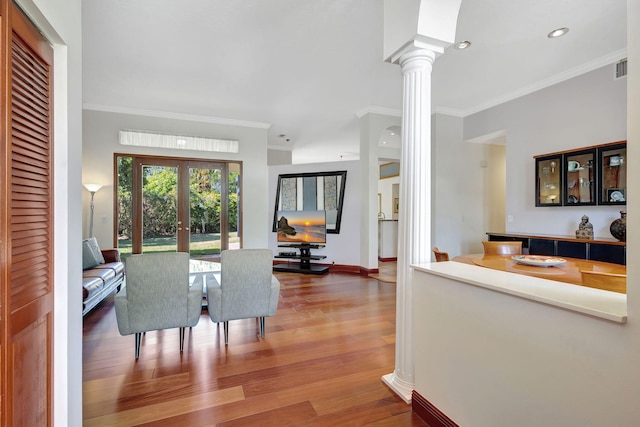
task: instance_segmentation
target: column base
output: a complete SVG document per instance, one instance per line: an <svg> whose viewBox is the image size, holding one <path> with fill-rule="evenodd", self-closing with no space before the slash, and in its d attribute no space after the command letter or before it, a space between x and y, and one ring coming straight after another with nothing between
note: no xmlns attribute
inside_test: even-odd
<svg viewBox="0 0 640 427"><path fill-rule="evenodd" d="M382 376L382 381L393 391L405 401L405 403L410 404L412 399L413 385L399 379L395 375L395 373L391 373Z"/></svg>

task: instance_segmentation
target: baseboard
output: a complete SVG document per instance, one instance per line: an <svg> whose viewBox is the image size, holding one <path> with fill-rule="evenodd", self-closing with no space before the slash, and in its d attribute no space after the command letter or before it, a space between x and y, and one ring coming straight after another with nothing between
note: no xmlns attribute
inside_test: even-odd
<svg viewBox="0 0 640 427"><path fill-rule="evenodd" d="M384 262L397 261L397 257L390 257L386 258L378 257L378 259L380 262Z"/></svg>
<svg viewBox="0 0 640 427"><path fill-rule="evenodd" d="M356 266L346 265L332 264L334 265L329 265L329 271L331 272L338 273L359 274L360 274L360 267Z"/></svg>
<svg viewBox="0 0 640 427"><path fill-rule="evenodd" d="M358 274L359 274L363 276L367 276L371 274L379 274L379 270L378 268L372 269L368 269L363 267L359 267L359 270L355 273Z"/></svg>
<svg viewBox="0 0 640 427"><path fill-rule="evenodd" d="M426 422L431 427L459 427L458 425L439 410L425 398L413 389L411 404L412 402L412 411Z"/></svg>

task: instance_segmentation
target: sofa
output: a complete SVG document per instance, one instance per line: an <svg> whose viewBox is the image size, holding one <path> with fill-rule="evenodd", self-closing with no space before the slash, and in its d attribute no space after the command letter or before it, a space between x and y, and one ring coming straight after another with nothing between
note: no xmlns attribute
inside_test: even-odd
<svg viewBox="0 0 640 427"><path fill-rule="evenodd" d="M124 281L125 273L124 264L120 259L120 255L118 249L112 249L100 250L96 239L93 237L82 241L83 254L83 309L82 314L85 315L111 293L119 290Z"/></svg>

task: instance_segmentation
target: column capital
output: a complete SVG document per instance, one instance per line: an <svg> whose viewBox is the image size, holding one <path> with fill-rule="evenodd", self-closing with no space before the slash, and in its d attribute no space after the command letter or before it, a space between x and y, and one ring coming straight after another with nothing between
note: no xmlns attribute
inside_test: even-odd
<svg viewBox="0 0 640 427"><path fill-rule="evenodd" d="M432 56L431 62L433 63L437 57L444 53L444 47L431 43L414 39L404 45L392 55L389 62L396 64L402 64L402 58L410 54L421 55L425 55L426 52L430 52Z"/></svg>
<svg viewBox="0 0 640 427"><path fill-rule="evenodd" d="M404 53L399 59L399 63L403 74L404 74L416 71L421 71L427 69L431 70L431 68L436 58L436 55L433 51L425 49L416 49Z"/></svg>

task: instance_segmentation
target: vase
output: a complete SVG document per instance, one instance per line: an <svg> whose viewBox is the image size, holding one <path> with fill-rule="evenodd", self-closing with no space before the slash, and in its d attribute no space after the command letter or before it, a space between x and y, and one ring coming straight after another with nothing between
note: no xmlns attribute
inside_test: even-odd
<svg viewBox="0 0 640 427"><path fill-rule="evenodd" d="M613 236L617 239L621 241L626 241L626 210L620 211L621 217L613 221L610 226L610 231Z"/></svg>

